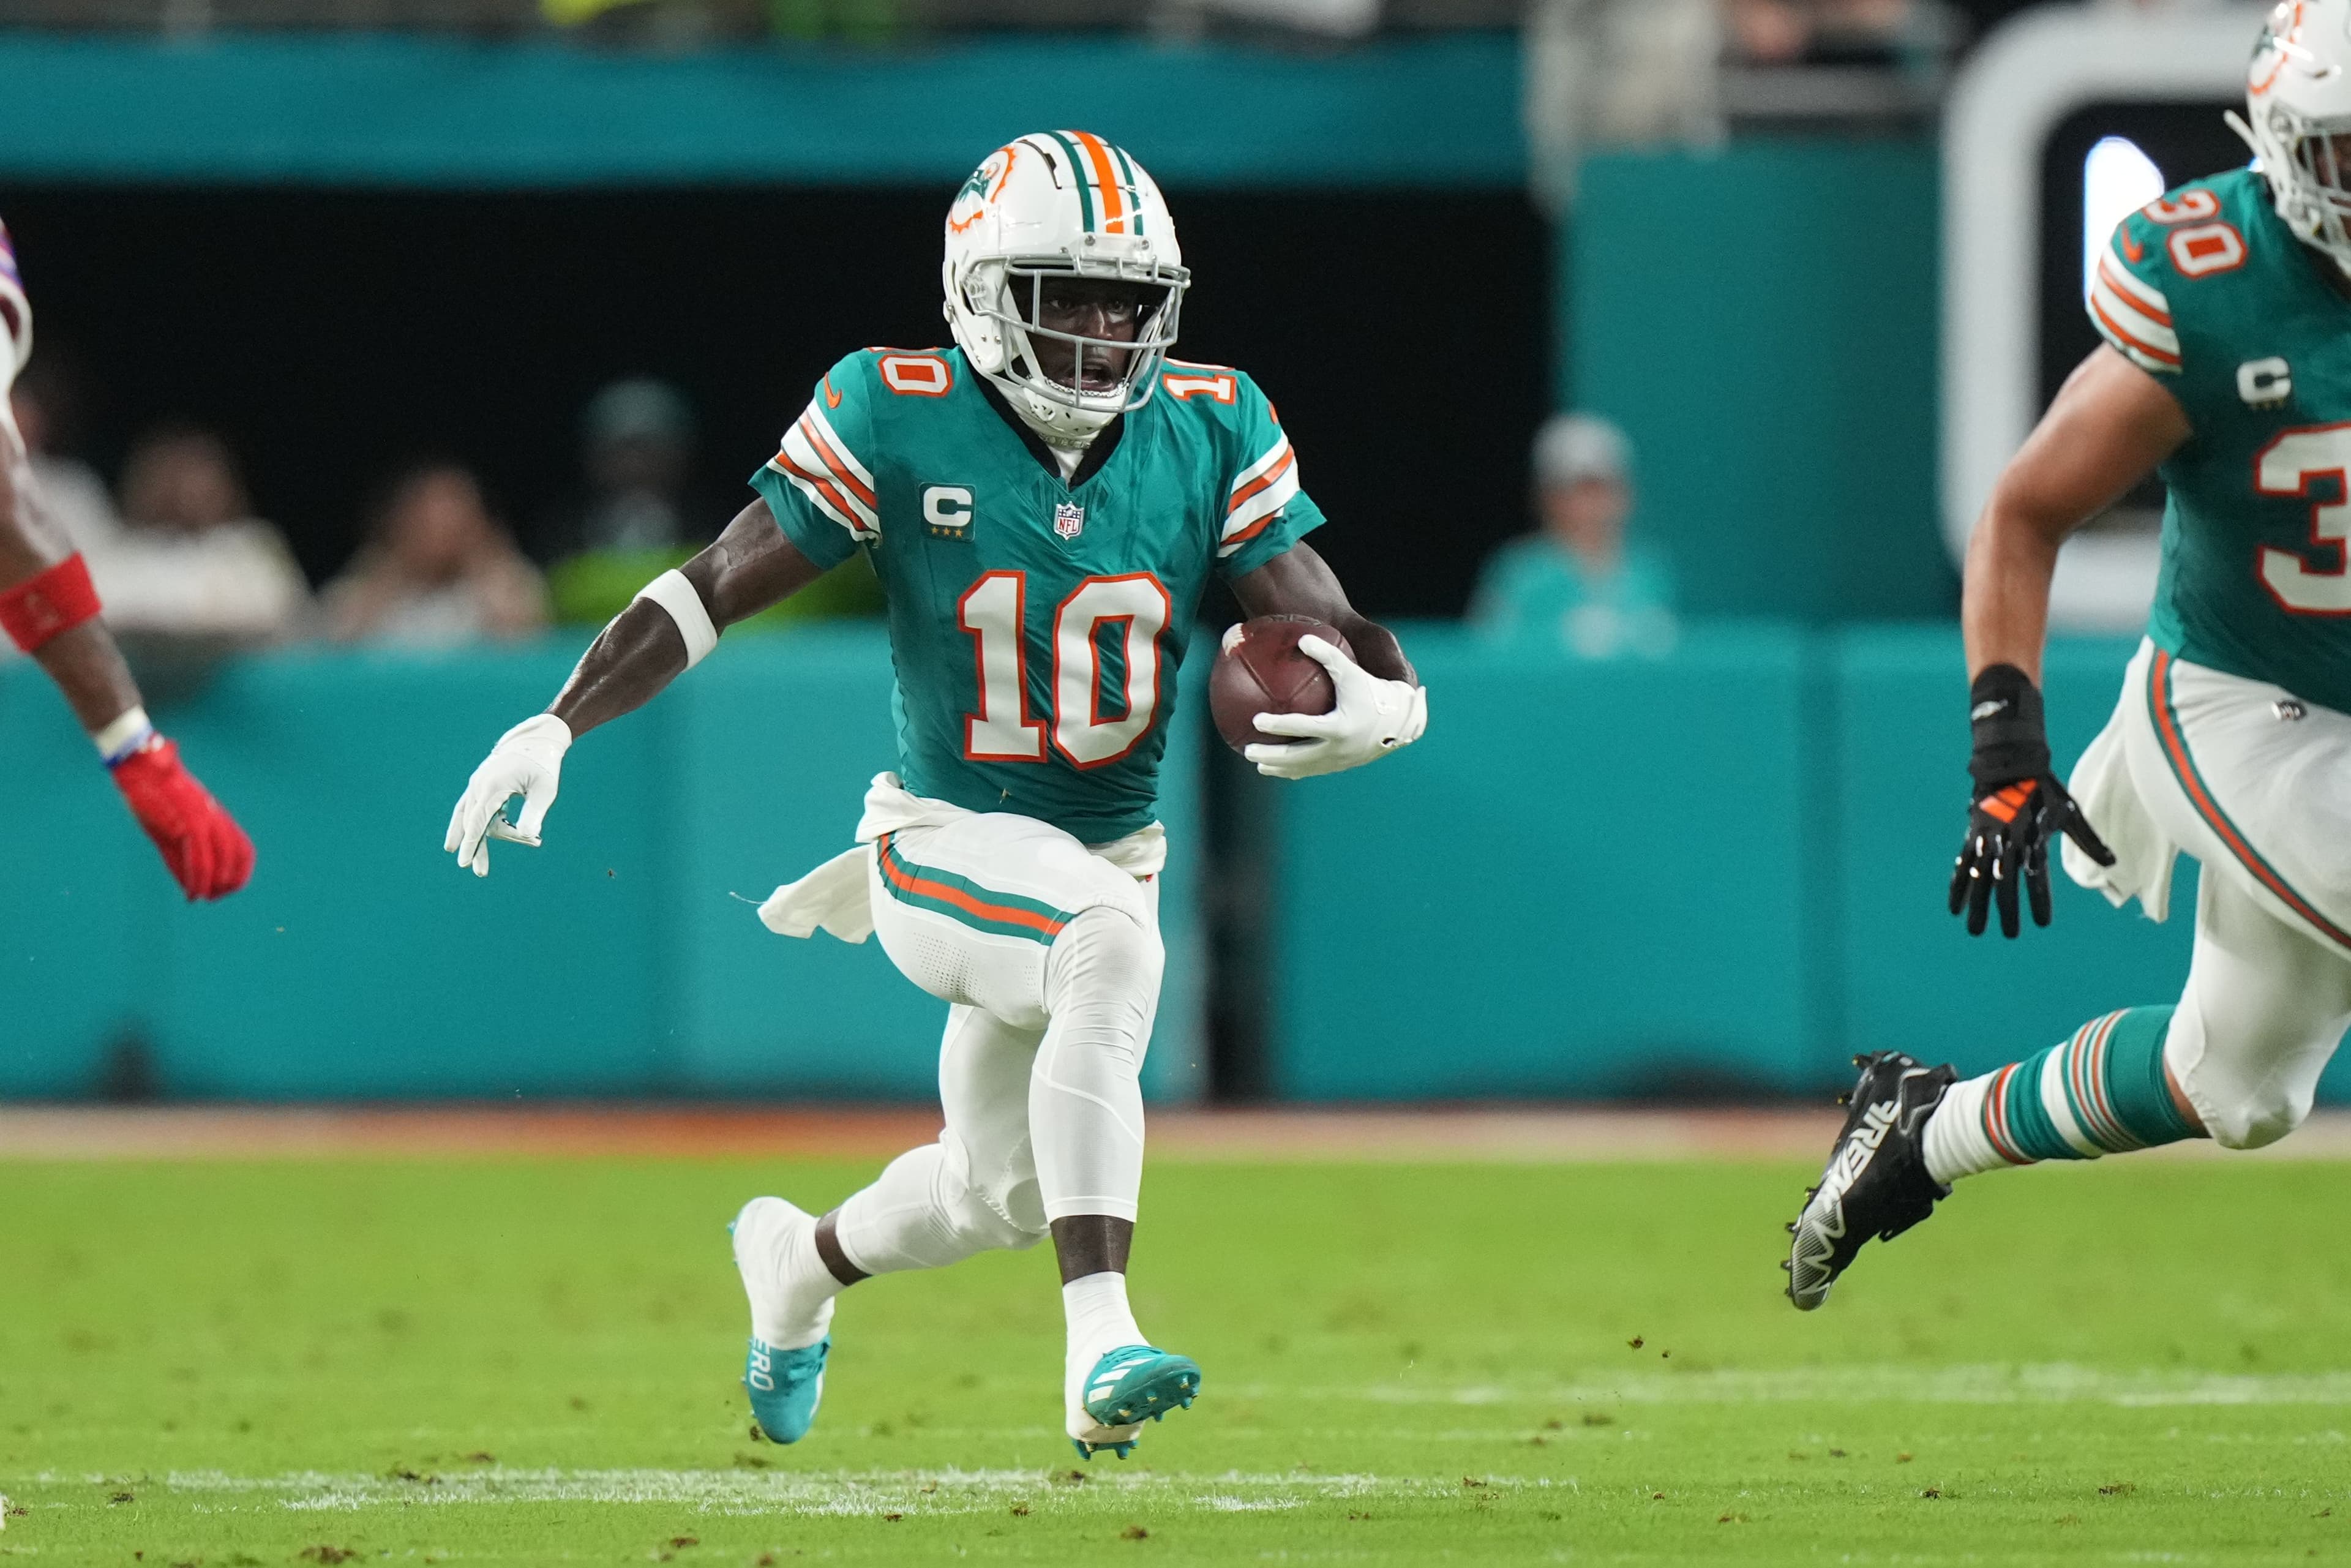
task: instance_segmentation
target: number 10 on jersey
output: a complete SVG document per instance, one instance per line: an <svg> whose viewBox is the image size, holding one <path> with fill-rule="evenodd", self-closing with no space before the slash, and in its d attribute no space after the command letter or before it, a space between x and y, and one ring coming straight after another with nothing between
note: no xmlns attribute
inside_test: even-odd
<svg viewBox="0 0 2351 1568"><path fill-rule="evenodd" d="M1122 759L1151 730L1163 687L1161 638L1173 616L1167 589L1149 573L1087 578L1055 609L1050 628L1051 747L1078 768L1097 768ZM980 577L957 602L958 625L976 643L978 711L966 719L965 756L978 762L1041 762L1047 760L1048 723L1032 716L1028 700L1027 573L994 570ZM1102 630L1107 623L1121 627L1123 711L1104 718Z"/></svg>

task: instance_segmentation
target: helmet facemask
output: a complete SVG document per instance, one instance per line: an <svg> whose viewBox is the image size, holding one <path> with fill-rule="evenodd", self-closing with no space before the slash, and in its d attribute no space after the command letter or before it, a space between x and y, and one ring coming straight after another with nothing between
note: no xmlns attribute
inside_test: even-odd
<svg viewBox="0 0 2351 1568"><path fill-rule="evenodd" d="M2264 108L2257 123L2262 169L2273 186L2281 216L2301 239L2329 256L2339 266L2351 272L2351 120L2317 120L2303 115L2287 105L2273 103Z"/></svg>
<svg viewBox="0 0 2351 1568"><path fill-rule="evenodd" d="M1153 396L1166 352L1176 343L1182 298L1190 280L1186 268L1144 260L1018 255L973 264L963 280L964 301L972 315L987 323L1001 340L1002 365L989 374L1020 397L1021 413L1049 439L1086 440L1121 414L1143 407ZM1075 281L1105 292L1094 314L1117 315L1116 292L1132 292L1133 338L1095 336L1046 325L1048 289Z"/></svg>
<svg viewBox="0 0 2351 1568"><path fill-rule="evenodd" d="M2255 166L2266 178L2279 216L2297 237L2351 273L2351 23L2342 0L2287 0L2274 8L2256 45L2249 69L2245 117L2231 112L2226 119L2255 154Z"/></svg>

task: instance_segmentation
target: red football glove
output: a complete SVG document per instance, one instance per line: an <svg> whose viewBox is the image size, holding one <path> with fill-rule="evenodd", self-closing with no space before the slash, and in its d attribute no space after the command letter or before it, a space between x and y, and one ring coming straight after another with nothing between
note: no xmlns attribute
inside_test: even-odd
<svg viewBox="0 0 2351 1568"><path fill-rule="evenodd" d="M216 899L236 892L248 881L255 861L254 846L240 826L181 763L174 744L158 735L114 767L111 773L139 823L157 847L171 872L191 901Z"/></svg>

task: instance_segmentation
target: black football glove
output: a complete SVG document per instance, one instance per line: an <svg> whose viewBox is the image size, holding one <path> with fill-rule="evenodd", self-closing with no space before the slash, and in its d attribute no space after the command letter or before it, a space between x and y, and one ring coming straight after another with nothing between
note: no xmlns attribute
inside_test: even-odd
<svg viewBox="0 0 2351 1568"><path fill-rule="evenodd" d="M2100 865L2113 865L2115 859L2053 772L2045 731L2042 694L2014 665L1998 664L1984 669L1970 687L1973 752L1969 769L1974 783L1968 833L1949 883L1949 904L1952 915L1965 914L1970 935L1982 935L1996 899L2003 935L2011 939L2020 935L2019 883L2024 885L2035 925L2047 927L2053 918L2048 859L2051 841L2063 833Z"/></svg>

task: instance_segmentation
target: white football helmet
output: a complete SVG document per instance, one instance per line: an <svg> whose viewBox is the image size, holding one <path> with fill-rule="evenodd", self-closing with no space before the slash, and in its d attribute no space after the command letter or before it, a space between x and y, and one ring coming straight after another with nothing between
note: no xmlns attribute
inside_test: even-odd
<svg viewBox="0 0 2351 1568"><path fill-rule="evenodd" d="M1159 365L1176 340L1181 301L1189 281L1168 209L1155 182L1129 154L1086 131L1029 134L996 151L966 182L946 215L943 277L946 319L973 368L994 382L1021 417L1053 445L1081 445L1121 413L1144 406L1157 385ZM1159 293L1146 303L1133 343L1052 331L1032 325L1044 279L1069 277L1130 283ZM1108 388L1069 384L1046 375L1032 347L1038 338L1055 338L1071 346L1073 363L1124 362L1124 375Z"/></svg>
<svg viewBox="0 0 2351 1568"><path fill-rule="evenodd" d="M2269 181L2280 216L2297 235L2351 272L2351 0L2286 0L2273 10L2254 51L2248 81L2248 120L2231 121L2252 147L2260 170Z"/></svg>

